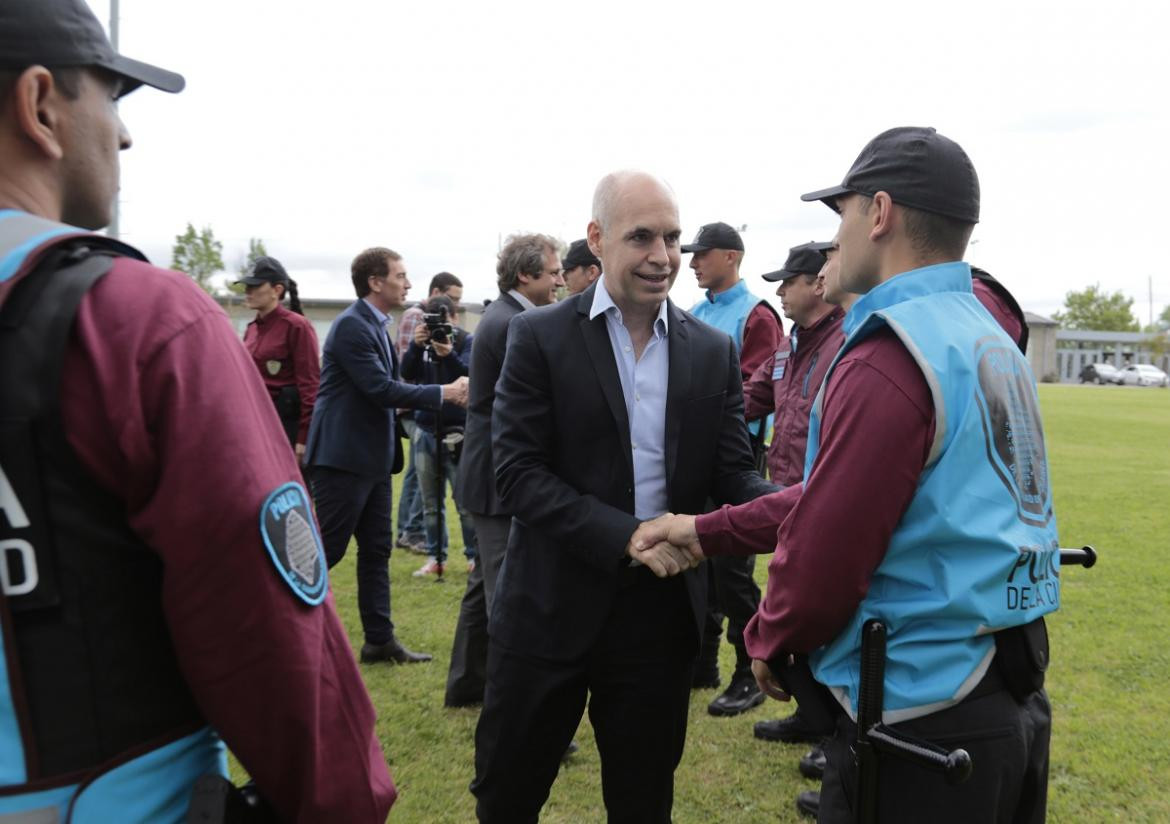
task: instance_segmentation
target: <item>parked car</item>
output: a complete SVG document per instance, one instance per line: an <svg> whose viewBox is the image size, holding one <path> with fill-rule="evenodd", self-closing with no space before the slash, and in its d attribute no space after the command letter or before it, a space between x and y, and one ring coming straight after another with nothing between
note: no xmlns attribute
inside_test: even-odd
<svg viewBox="0 0 1170 824"><path fill-rule="evenodd" d="M1126 385L1149 386L1156 386L1165 387L1170 386L1170 379L1164 371L1150 364L1136 364L1126 367L1121 373L1122 383Z"/></svg>
<svg viewBox="0 0 1170 824"><path fill-rule="evenodd" d="M1079 376L1081 383L1095 382L1099 384L1114 383L1121 384L1121 371L1111 364L1103 362L1086 364L1081 371Z"/></svg>

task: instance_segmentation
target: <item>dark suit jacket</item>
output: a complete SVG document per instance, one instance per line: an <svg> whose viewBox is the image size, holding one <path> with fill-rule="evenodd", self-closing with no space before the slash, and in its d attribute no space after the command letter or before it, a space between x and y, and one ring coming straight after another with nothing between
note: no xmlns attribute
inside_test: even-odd
<svg viewBox="0 0 1170 824"><path fill-rule="evenodd" d="M419 386L399 381L397 355L373 312L364 300L359 299L338 316L332 324L324 345L321 381L309 431L305 461L306 465L336 468L368 478L388 478L394 468L399 441L395 434L395 408L440 408L442 390L438 385Z"/></svg>
<svg viewBox="0 0 1170 824"><path fill-rule="evenodd" d="M589 321L588 313L600 282L579 295L557 304L518 315L511 321L506 358L496 389L493 418L496 477L503 509L514 516L506 557L498 579L490 626L493 643L549 659L565 660L582 656L598 636L622 581L629 576L626 546L639 521L634 516L633 464L626 407L604 316ZM737 354L730 337L668 303L669 368L665 428L669 510L680 513L701 513L709 497L720 503L740 503L775 490L755 472L743 411L742 385ZM684 573L698 636L706 607L706 569Z"/></svg>
<svg viewBox="0 0 1170 824"><path fill-rule="evenodd" d="M469 512L480 515L502 515L496 488L492 452L492 408L495 395L495 387L504 359L509 321L523 310L521 304L508 294L502 294L486 308L476 328L471 353L469 400L465 429L465 439L459 467L459 487L464 506Z"/></svg>

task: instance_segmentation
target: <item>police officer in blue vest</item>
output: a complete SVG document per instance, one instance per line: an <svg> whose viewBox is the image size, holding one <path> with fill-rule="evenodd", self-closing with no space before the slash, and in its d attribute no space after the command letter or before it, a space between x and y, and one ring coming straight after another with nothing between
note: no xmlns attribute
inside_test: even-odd
<svg viewBox="0 0 1170 824"><path fill-rule="evenodd" d="M694 271L698 285L706 290L705 297L690 309L696 317L728 334L735 343L739 355L742 380L746 382L760 364L779 348L783 333L779 317L770 304L752 293L739 273L745 250L741 234L727 223L715 222L701 227L692 243L681 246L682 252L693 255L689 267ZM735 716L763 703L764 698L750 673L750 661L743 644L743 630L758 605L760 594L753 577L754 557L722 558L709 565L709 606L701 651L694 678L695 687L713 687L719 685L718 646L724 615L728 620L727 638L736 652L736 666L727 689L709 704L708 711L713 716ZM749 424L758 466L764 471L764 440L771 425L771 416Z"/></svg>
<svg viewBox="0 0 1170 824"><path fill-rule="evenodd" d="M930 128L900 127L881 133L863 149L841 185L802 196L805 201L822 201L839 213L839 282L844 289L860 296L844 319L845 342L830 368L810 418L802 508L816 512L814 497L842 493L838 506L866 491L831 479L835 468L818 459L822 452L861 466L873 445L851 443L840 427L855 411L871 410L883 387L894 388L927 412L922 423L906 430L906 461L887 461L886 486L905 486L905 493L889 492L885 512L853 510L880 534L882 546L833 546L831 531L821 532L823 557L813 564L773 565L768 598L806 586L814 567L839 569L838 586L861 594L848 620L808 656L813 674L846 710L830 743L818 821L852 821L857 778L852 754L862 625L875 617L889 627L882 719L911 736L970 749L975 767L973 779L958 788L895 758L881 764L879 821L1043 822L1045 814L1051 711L1042 683L1049 654L1043 616L1060 605L1059 554L1048 463L1034 377L1020 349L972 292L972 268L961 260L979 214L980 189L973 163L959 145ZM784 550L790 558L807 549L801 528L795 524ZM822 612L803 628L807 639L829 625ZM859 381L848 373L862 365L885 376ZM913 485L896 480L921 464ZM881 525L888 516L898 516L889 535ZM767 685L767 666L757 665L758 673Z"/></svg>
<svg viewBox="0 0 1170 824"><path fill-rule="evenodd" d="M775 537L766 594L744 633L759 688L780 701L790 698L786 678L794 656L805 655L827 705L838 709L836 732L826 745L827 763L816 815L821 824L861 821L856 750L863 625L875 619L887 627L881 720L908 737L968 750L975 769L967 782L951 786L942 775L897 757L879 759L877 821L1018 824L1045 820L1052 709L1042 685L1049 658L1044 615L1060 607L1060 557L1045 441L1034 377L1024 354L974 292L971 267L962 260L979 215L980 187L972 161L958 144L930 128L900 127L881 133L864 148L841 184L803 197L824 202L840 214L836 282L858 298L844 319L845 342L833 360L811 411L803 482L747 503L698 516L675 515L642 525L643 541L665 540L705 557L761 552Z"/></svg>
<svg viewBox="0 0 1170 824"><path fill-rule="evenodd" d="M133 248L95 232L109 223L118 186L119 152L131 146L116 100L143 85L178 93L182 76L116 54L84 0L5 0L0 5L0 486L0 822L155 823L249 820L226 816L225 803L256 812L267 805L281 821L383 822L396 793L374 731L375 715L330 596L324 553L299 467L254 364L220 307L185 274L153 267ZM227 781L226 742L254 780L262 805L248 807Z"/></svg>

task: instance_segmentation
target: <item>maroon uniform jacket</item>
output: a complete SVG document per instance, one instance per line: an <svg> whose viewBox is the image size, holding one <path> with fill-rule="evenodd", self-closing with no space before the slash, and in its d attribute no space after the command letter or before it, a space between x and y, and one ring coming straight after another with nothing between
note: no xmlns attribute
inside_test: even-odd
<svg viewBox="0 0 1170 824"><path fill-rule="evenodd" d="M770 480L783 487L801 482L803 472L810 410L828 367L844 340L841 328L844 312L838 307L833 307L828 314L807 330L795 327L790 337L757 367L744 387L746 418L750 421L774 413L773 434L767 457Z"/></svg>
<svg viewBox="0 0 1170 824"><path fill-rule="evenodd" d="M270 395L274 401L280 390L288 386L295 386L300 400L300 420L295 443L306 444L320 377L320 365L317 337L311 322L306 318L280 304L266 316L258 317L248 324L244 337L244 344L251 356Z"/></svg>

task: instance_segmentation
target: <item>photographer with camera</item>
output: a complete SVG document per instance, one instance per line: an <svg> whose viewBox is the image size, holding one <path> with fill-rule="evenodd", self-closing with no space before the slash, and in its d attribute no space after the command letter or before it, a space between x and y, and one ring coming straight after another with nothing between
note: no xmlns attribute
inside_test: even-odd
<svg viewBox="0 0 1170 824"><path fill-rule="evenodd" d="M446 406L440 420L432 410L418 409L415 414L416 429L413 446L423 506L428 562L413 574L419 577L441 573L446 562L445 527L444 520L446 483L450 483L460 518L465 554L470 568L474 567L476 555L476 537L470 514L463 508L456 481L466 419L466 409ZM402 360L402 376L406 381L447 383L469 374L472 335L454 324L458 311L455 302L445 294L431 296L424 305L421 320L415 325L413 339Z"/></svg>
<svg viewBox="0 0 1170 824"><path fill-rule="evenodd" d="M409 439L409 447L406 471L403 477L396 522L396 546L420 554L426 554L422 503L415 466L414 443L416 424L412 410L399 410L399 419ZM420 323L423 313L424 300L405 310L399 319L395 346L400 362L413 342L415 326ZM427 298L442 294L449 297L458 306L462 297L463 285L458 276L446 271L441 271L433 275L428 286ZM445 533L442 540L446 543L447 537Z"/></svg>

